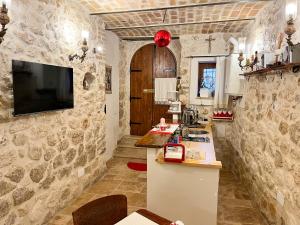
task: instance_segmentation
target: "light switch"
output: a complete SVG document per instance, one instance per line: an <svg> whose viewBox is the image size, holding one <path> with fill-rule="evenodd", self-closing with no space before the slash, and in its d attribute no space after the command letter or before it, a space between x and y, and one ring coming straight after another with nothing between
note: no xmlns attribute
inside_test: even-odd
<svg viewBox="0 0 300 225"><path fill-rule="evenodd" d="M279 190L277 193L277 198L276 196L277 199L277 201L283 208L285 199L283 194L283 192L282 194Z"/></svg>
<svg viewBox="0 0 300 225"><path fill-rule="evenodd" d="M84 168L82 167L78 169L78 177L80 177L84 176L85 172Z"/></svg>

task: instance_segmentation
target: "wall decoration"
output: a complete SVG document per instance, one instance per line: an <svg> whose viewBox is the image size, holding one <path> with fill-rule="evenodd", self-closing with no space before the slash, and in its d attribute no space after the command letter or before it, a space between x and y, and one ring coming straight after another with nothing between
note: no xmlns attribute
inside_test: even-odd
<svg viewBox="0 0 300 225"><path fill-rule="evenodd" d="M0 8L0 23L2 27L0 30L0 45L4 40L4 35L5 35L7 30L6 26L10 21L10 19L8 15L7 2L4 0L2 2L2 6Z"/></svg>
<svg viewBox="0 0 300 225"><path fill-rule="evenodd" d="M213 36L211 35L210 34L208 39L206 39L204 40L208 42L208 54L211 54L212 46L212 41L215 41L216 39L211 37Z"/></svg>
<svg viewBox="0 0 300 225"><path fill-rule="evenodd" d="M85 90L89 90L92 84L95 79L95 76L93 75L91 74L93 73L87 72L84 77L83 84L83 89Z"/></svg>
<svg viewBox="0 0 300 225"><path fill-rule="evenodd" d="M171 41L171 35L168 31L164 30L162 30L158 31L155 35L154 40L155 44L159 47L165 47L169 45Z"/></svg>
<svg viewBox="0 0 300 225"><path fill-rule="evenodd" d="M105 90L106 94L112 94L112 66L106 65L105 70Z"/></svg>

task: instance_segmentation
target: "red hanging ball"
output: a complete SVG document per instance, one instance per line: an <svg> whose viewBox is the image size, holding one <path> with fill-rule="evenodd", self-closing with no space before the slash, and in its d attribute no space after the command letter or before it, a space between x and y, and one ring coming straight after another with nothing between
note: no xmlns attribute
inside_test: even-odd
<svg viewBox="0 0 300 225"><path fill-rule="evenodd" d="M159 31L155 34L154 39L155 42L158 47L164 47L168 46L171 40L171 35L168 31L164 30L161 30Z"/></svg>

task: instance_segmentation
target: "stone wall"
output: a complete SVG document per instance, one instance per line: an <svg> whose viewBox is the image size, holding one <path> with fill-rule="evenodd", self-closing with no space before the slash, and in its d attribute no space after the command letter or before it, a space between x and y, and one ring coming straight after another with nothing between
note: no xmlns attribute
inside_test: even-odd
<svg viewBox="0 0 300 225"><path fill-rule="evenodd" d="M130 66L132 58L136 51L142 47L148 44L153 43L153 41L121 41L120 54L120 79L119 83L120 91L120 95L119 102L120 100L119 122L119 126L121 131L120 134L120 139L123 135L130 134L130 127L129 123L130 119ZM168 46L175 56L177 63L177 71L180 71L181 50L181 46L179 40L172 40L171 44Z"/></svg>
<svg viewBox="0 0 300 225"><path fill-rule="evenodd" d="M88 186L100 177L106 167L102 155L105 151L105 144L103 104L105 99L103 73L104 75L104 59L102 54L94 54L90 50L84 63L68 61L68 55L76 52L80 53L81 29L90 30L89 49L103 44L103 24L97 17L91 17L76 1L64 0L41 0L37 1L21 0L13 0L10 9L10 15L11 19L5 40L0 47L0 184L0 224L36 225L45 223L60 209L77 196ZM66 66L74 68L74 82L75 104L74 109L16 117L12 117L12 105L13 101L12 90L11 59ZM84 76L88 71L95 79L89 90L84 90L82 85ZM85 175L79 178L77 174L79 168L85 169Z"/></svg>
<svg viewBox="0 0 300 225"><path fill-rule="evenodd" d="M256 51L274 51L276 44L276 40L279 33L284 33L284 28L286 27L285 4L286 0L276 0L269 4L269 6L263 9L259 14L257 18L254 23L250 25L244 30L244 34L243 36L247 37L247 48L252 55ZM296 43L300 41L300 30L296 28L298 28L300 24L300 3L298 0L298 15L295 22L296 32L293 36L293 42Z"/></svg>
<svg viewBox="0 0 300 225"><path fill-rule="evenodd" d="M232 156L234 172L246 183L250 190L254 200L260 209L269 224L278 224L295 225L299 224L300 218L300 108L300 80L299 75L285 73L282 79L278 76L269 76L267 81L265 78L259 79L254 77L249 80L243 98L244 103L238 104L234 111L235 115L235 120L231 128L227 130L227 138L235 150ZM285 198L285 202L283 207L277 203L276 198L278 192L281 192Z"/></svg>
<svg viewBox="0 0 300 225"><path fill-rule="evenodd" d="M290 73L284 73L282 78L277 75L271 75L266 78L263 77L259 78L252 77L246 84L245 91L242 101L234 108L235 120L231 127L229 127L226 133L227 139L231 144L233 150L231 158L233 171L248 187L254 201L261 211L268 224L285 225L298 225L300 222L300 80L299 73L296 74ZM251 29L248 35L248 39L249 49L258 50L274 50L275 42L278 32L283 32L284 26L284 1L279 0L271 3L269 7L262 12ZM282 193L285 199L283 207L276 200L278 194Z"/></svg>

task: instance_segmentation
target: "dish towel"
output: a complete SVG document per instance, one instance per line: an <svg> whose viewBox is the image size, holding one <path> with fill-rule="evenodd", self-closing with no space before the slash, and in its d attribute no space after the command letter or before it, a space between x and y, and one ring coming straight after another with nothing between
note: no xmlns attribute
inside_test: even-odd
<svg viewBox="0 0 300 225"><path fill-rule="evenodd" d="M176 91L177 79L175 78L155 78L155 103L158 104L168 104L168 98L172 96ZM169 92L169 96L168 94Z"/></svg>

